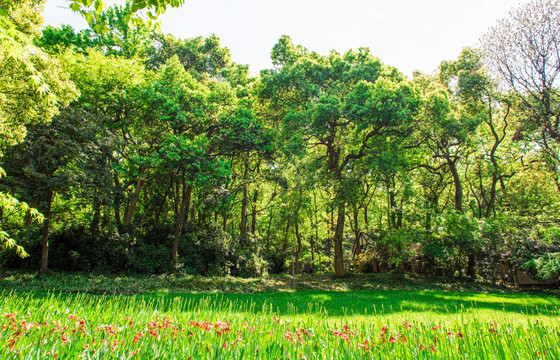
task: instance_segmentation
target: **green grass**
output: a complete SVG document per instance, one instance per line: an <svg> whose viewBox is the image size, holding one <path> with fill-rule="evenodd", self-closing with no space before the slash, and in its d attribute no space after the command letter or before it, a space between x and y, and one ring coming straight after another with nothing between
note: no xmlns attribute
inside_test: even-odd
<svg viewBox="0 0 560 360"><path fill-rule="evenodd" d="M165 288L134 295L97 295L78 293L25 292L12 290L0 293L1 359L47 359L56 357L60 359L221 359L349 359L354 358L373 359L551 359L560 358L560 297L548 294L459 292L415 289L401 290L292 291L288 290L254 293L174 293ZM191 324L193 322L210 322L208 331ZM23 324L38 324L25 329ZM403 321L411 324L408 330Z"/></svg>

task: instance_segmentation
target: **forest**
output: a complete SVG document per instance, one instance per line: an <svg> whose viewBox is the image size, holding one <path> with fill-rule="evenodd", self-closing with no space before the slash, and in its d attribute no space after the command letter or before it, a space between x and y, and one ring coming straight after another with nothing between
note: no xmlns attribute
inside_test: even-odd
<svg viewBox="0 0 560 360"><path fill-rule="evenodd" d="M230 52L216 36L182 39L161 33L151 22L135 21L136 5L114 6L86 16L91 28L77 31L69 26L43 26L41 1L0 1L0 268L13 269L139 274L169 273L250 277L279 273L344 274L391 271L480 279L492 283L511 280L512 269L521 269L540 282L560 281L560 8L557 0L520 6L482 35L479 47L466 48L453 60L444 60L432 74L416 72L410 77L377 58L368 48L320 54L295 43L284 34L271 50L272 68L254 75L246 65L235 63Z"/></svg>

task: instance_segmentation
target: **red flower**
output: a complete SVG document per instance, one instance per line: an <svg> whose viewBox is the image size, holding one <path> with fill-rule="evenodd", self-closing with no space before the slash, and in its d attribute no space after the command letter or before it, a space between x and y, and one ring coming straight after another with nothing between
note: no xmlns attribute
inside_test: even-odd
<svg viewBox="0 0 560 360"><path fill-rule="evenodd" d="M231 331L229 322L223 322L219 321L214 324L214 327L216 330L217 335L220 336L224 334L230 333Z"/></svg>
<svg viewBox="0 0 560 360"><path fill-rule="evenodd" d="M442 325L439 325L431 327L432 332L433 331L437 329L442 328Z"/></svg>
<svg viewBox="0 0 560 360"><path fill-rule="evenodd" d="M407 322L403 320L404 321L402 321L405 327L405 329L409 330L409 328L410 330L412 326Z"/></svg>
<svg viewBox="0 0 560 360"><path fill-rule="evenodd" d="M365 339L363 343L359 343L358 346L358 347L362 347L364 351L368 351L370 350L370 346L368 345L368 341L366 340Z"/></svg>

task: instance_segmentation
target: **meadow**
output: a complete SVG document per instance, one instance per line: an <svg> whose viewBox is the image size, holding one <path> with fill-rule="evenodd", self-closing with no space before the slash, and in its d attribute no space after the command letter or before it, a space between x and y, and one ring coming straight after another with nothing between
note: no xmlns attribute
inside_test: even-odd
<svg viewBox="0 0 560 360"><path fill-rule="evenodd" d="M171 292L167 289L144 291L141 285L137 294L99 295L83 293L7 290L0 293L0 359L296 359L560 359L560 326L557 320L560 313L560 298L554 293L530 293L510 291L474 292L425 289L291 290L237 293L221 293Z"/></svg>

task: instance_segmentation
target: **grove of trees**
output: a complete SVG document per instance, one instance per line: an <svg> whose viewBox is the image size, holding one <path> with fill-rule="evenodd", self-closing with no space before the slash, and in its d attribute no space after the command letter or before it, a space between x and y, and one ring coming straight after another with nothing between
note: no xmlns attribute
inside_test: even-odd
<svg viewBox="0 0 560 360"><path fill-rule="evenodd" d="M465 48L455 60L443 61L433 74L414 73L411 79L376 57L366 48L322 55L295 43L284 34L270 52L274 67L253 77L246 66L235 63L217 36L178 39L135 17L137 9L154 7L150 16L155 19L167 6L180 6L183 1L134 1L125 6L93 9L98 2L73 0L71 5L84 14L91 29L76 31L68 26L42 28L41 1L3 1L0 5L0 169L0 267L17 268L123 272L149 274L170 272L209 275L257 276L284 271L343 274L391 269L496 280L510 280L510 269L523 269L542 280L560 280L560 1L540 0L518 7L483 36L480 48Z"/></svg>

